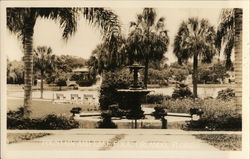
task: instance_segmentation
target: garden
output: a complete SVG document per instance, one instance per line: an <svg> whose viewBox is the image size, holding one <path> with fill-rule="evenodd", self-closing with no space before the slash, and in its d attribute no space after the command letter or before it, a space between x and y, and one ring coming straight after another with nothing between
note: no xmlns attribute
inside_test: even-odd
<svg viewBox="0 0 250 159"><path fill-rule="evenodd" d="M170 36L165 17L158 17L157 10L153 8L144 8L135 17L135 21L130 21L125 35L123 26L120 22L119 17L112 9L98 8L7 8L7 28L18 37L21 42L24 54L21 61L7 59L7 84L19 85L24 96L20 98L8 96L7 130L60 130L79 129L81 124L79 118L86 116L98 116L95 128L108 129L120 129L114 121L126 120L135 125L131 128L137 128L138 120L147 120L147 116L151 116L153 120L161 122L161 129L168 129L167 117L172 113L191 118L181 123L179 128L186 132L201 131L205 132L210 131L242 131L242 104L239 104L239 96L236 92L235 84L240 82L241 77L235 77L235 72L241 72L240 68L236 66L235 62L240 55L237 43L234 39L238 36L236 16L240 9L221 9L217 26L210 23L208 19L203 18L189 17L180 21L174 34ZM53 46L33 46L33 35L36 22L40 18L60 22L59 26L63 30L62 38L67 41L77 30L78 20L82 18L92 27L100 28L101 36L100 41L91 52L88 59L76 56L66 55L56 55L53 51ZM79 88L68 88L67 83L71 78L81 87L90 87L100 81L100 88L95 88L99 98L99 107L88 106L78 104L56 103L44 98L46 91L62 91L75 90ZM241 135L222 135L221 138L213 134L200 134L194 136L224 150L232 149L238 150L240 146ZM208 96L204 98L198 92L200 83L207 86L227 84L227 88L222 90L214 89L217 93L217 97ZM49 135L49 133L25 134L14 135L9 133L9 142L14 143L24 140L28 140ZM170 95L153 93L158 88L167 88L171 86L175 87ZM72 75L77 68L87 68L87 75ZM40 90L40 99L32 97L32 91ZM236 144L228 149L227 143L217 144L225 140ZM148 108L154 112L146 114L143 108ZM169 62L170 57L169 51L174 57ZM232 61L232 54L237 58ZM141 121L141 128L145 128ZM219 59L222 53L224 58ZM102 77L98 82L97 77ZM77 101L81 98L77 95ZM198 115L198 119L193 118Z"/></svg>

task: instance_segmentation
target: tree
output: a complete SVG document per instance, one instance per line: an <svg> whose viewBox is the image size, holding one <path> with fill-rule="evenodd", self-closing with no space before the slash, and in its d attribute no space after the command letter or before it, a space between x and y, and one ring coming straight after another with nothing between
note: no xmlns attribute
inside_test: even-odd
<svg viewBox="0 0 250 159"><path fill-rule="evenodd" d="M226 58L226 66L227 70L231 69L233 65L232 61L231 60L232 51L234 47L235 43L235 18L234 9L222 9L220 17L220 20L219 25L217 29L216 42L216 47L219 51L220 53L222 45L225 45L224 52L223 52Z"/></svg>
<svg viewBox="0 0 250 159"><path fill-rule="evenodd" d="M36 71L40 71L41 85L41 89L40 87L41 93L41 98L43 98L43 86L45 75L46 72L50 71L50 72L54 70L55 66L55 60L56 56L52 54L52 49L50 47L42 46L38 46L37 49L34 50L33 60L34 64L34 70Z"/></svg>
<svg viewBox="0 0 250 159"><path fill-rule="evenodd" d="M33 63L33 38L34 28L36 21L38 17L51 19L59 21L60 25L63 29L63 39L67 39L76 31L78 14L80 10L77 8L7 8L7 26L10 31L14 33L19 37L22 42L24 50L24 68L25 72L24 79L25 77L24 92L24 117L29 117L29 113L28 109L30 109L32 96L32 85ZM91 23L96 24L101 27L104 35L103 37L108 40L119 32L119 22L117 17L112 11L106 10L103 8L85 8L82 10L85 18Z"/></svg>
<svg viewBox="0 0 250 159"><path fill-rule="evenodd" d="M7 60L7 83L10 84L23 84L24 80L23 82L23 73L24 69L23 62L21 61L15 61L17 60L11 61Z"/></svg>
<svg viewBox="0 0 250 159"><path fill-rule="evenodd" d="M144 8L142 13L138 15L137 16L137 20L136 22L132 22L130 23L131 33L130 31L129 36L127 39L127 43L128 59L130 60L130 64L131 64L135 61L139 62L143 62L145 66L144 79L144 85L147 89L149 59L153 61L158 59L159 60L163 58L164 57L164 53L167 51L169 43L169 38L167 32L165 28L165 19L166 18L162 17L156 22L156 17L157 15L155 9L151 8Z"/></svg>
<svg viewBox="0 0 250 159"><path fill-rule="evenodd" d="M202 57L201 62L209 63L212 59L216 52L215 45L214 47L215 40L215 36L216 34L213 26L211 26L207 20L203 19L199 20L198 18L190 18L186 21L183 21L180 26L174 41L174 53L177 57L180 64L184 61L188 60L189 58L193 58L193 91L194 97L198 97L197 93L197 89L198 63L198 57Z"/></svg>

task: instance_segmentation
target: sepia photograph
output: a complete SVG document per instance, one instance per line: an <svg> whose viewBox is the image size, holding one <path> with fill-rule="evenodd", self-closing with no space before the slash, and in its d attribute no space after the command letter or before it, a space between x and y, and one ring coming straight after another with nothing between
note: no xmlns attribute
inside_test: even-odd
<svg viewBox="0 0 250 159"><path fill-rule="evenodd" d="M174 2L132 1L123 2L101 1L77 1L69 3L65 1L42 1L38 2L24 1L2 1L1 7L1 158L148 158L215 158L247 158L249 152L249 2L245 1L235 2L224 1L218 2L178 1Z"/></svg>

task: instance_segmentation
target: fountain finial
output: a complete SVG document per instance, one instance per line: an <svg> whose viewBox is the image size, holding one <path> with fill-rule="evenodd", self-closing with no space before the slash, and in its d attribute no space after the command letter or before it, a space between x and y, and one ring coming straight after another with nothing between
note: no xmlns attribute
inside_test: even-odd
<svg viewBox="0 0 250 159"><path fill-rule="evenodd" d="M133 81L133 85L130 87L133 89L141 89L140 85L138 83L138 73L140 69L144 68L145 67L138 64L139 63L135 63L132 65L127 67L131 68L129 69L132 70L134 74L133 73L134 80Z"/></svg>

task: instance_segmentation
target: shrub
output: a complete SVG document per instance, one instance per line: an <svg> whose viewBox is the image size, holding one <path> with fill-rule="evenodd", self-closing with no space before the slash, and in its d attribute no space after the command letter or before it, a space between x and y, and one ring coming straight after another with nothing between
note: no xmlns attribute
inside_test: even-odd
<svg viewBox="0 0 250 159"><path fill-rule="evenodd" d="M113 123L111 119L111 115L108 111L108 113L103 113L101 114L102 118L102 119L103 120L98 122L98 127L96 128L117 128L117 126L114 122Z"/></svg>
<svg viewBox="0 0 250 159"><path fill-rule="evenodd" d="M172 98L176 99L179 98L184 98L193 97L193 95L188 86L184 84L178 84L174 90L172 96Z"/></svg>
<svg viewBox="0 0 250 159"><path fill-rule="evenodd" d="M162 95L164 94L150 94L152 95L147 95L146 100L146 102L144 103L151 104L162 104L163 100L164 100L165 96Z"/></svg>
<svg viewBox="0 0 250 159"><path fill-rule="evenodd" d="M176 99L164 100L162 104L163 106L163 107L167 108L169 112L182 113L189 113L191 107L192 108L199 108L199 106L202 101L201 99L197 99L194 103L194 100L190 98L186 98L182 99Z"/></svg>
<svg viewBox="0 0 250 159"><path fill-rule="evenodd" d="M158 106L154 107L154 109L155 110L152 114L155 118L156 119L160 119L168 114L167 113L167 112L163 106Z"/></svg>
<svg viewBox="0 0 250 159"><path fill-rule="evenodd" d="M222 90L218 92L217 99L226 100L231 100L234 96L235 98L235 93L233 89L228 88L223 90Z"/></svg>
<svg viewBox="0 0 250 159"><path fill-rule="evenodd" d="M194 99L183 98L185 99L168 100L164 100L163 104L163 107L168 109L168 112L185 113L190 113L190 109L193 108L202 109L200 110L204 112L202 115L200 120L196 121L191 121L187 123L187 129L192 130L198 129L199 130L241 130L242 119L241 114L241 108L237 107L234 100L230 100L210 99L206 99L204 100L200 99L192 100Z"/></svg>
<svg viewBox="0 0 250 159"><path fill-rule="evenodd" d="M53 129L51 130L60 129L66 129L77 128L79 125L79 123L72 118L67 118L63 116L60 115L60 116L54 114L50 114L46 116L43 118L38 118L34 119L28 118L24 118L21 112L23 109L24 108L19 108L19 110L15 111L9 111L7 114L7 128L10 129Z"/></svg>
<svg viewBox="0 0 250 159"><path fill-rule="evenodd" d="M241 130L242 126L242 119L241 114L235 103L236 102L232 100L228 101L219 100L215 100L209 99L211 100L205 100L203 104L200 106L202 110L204 113L201 118L197 121L190 121L187 126L187 129L211 130Z"/></svg>
<svg viewBox="0 0 250 159"><path fill-rule="evenodd" d="M77 128L79 127L79 123L72 118L67 118L63 116L58 116L54 114L50 114L48 115L40 121L42 122L38 124L41 129L51 129L55 130L60 129L66 129Z"/></svg>
<svg viewBox="0 0 250 159"><path fill-rule="evenodd" d="M124 70L120 70L112 72L106 72L101 86L100 95L99 101L101 110L107 110L109 105L115 104L117 103L119 98L116 92L117 89L125 89L129 88L131 80L131 75L127 69L122 69Z"/></svg>

